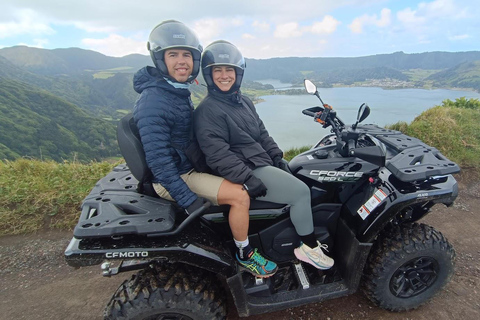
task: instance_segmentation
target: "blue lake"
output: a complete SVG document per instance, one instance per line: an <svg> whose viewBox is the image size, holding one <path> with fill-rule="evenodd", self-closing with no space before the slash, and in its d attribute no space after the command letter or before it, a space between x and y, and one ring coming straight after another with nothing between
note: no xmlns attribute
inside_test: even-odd
<svg viewBox="0 0 480 320"><path fill-rule="evenodd" d="M363 123L371 123L383 126L401 121L409 123L424 111L437 105L441 105L443 100L447 99L454 100L461 97L480 99L480 93L468 91L437 89L433 90L415 89L401 89L389 90L372 87L347 87L345 88L319 88L320 95L324 103L331 105L337 112L337 116L342 119L345 123L350 124L355 121L359 106L364 102L368 104L371 109L370 115ZM283 150L295 147L313 145L324 135L329 133L329 129L323 129L320 124L315 123L312 118L301 114L302 110L313 106L320 105L318 98L312 95L270 95L261 97L264 101L256 105L257 111L270 134Z"/></svg>

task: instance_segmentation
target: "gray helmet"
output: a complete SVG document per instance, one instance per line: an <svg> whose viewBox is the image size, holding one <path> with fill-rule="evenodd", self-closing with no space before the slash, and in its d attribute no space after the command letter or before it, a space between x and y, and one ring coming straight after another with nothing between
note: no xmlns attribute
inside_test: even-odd
<svg viewBox="0 0 480 320"><path fill-rule="evenodd" d="M177 48L188 50L192 53L193 61L193 69L191 74L187 81L191 81L195 79L199 72L201 54L203 49L195 33L181 22L174 20L168 20L159 24L151 31L147 45L149 51L153 62L163 76L169 76L167 68L164 61L164 54L165 50Z"/></svg>
<svg viewBox="0 0 480 320"><path fill-rule="evenodd" d="M229 42L223 40L219 40L212 43L206 47L202 55L202 73L206 83L209 88L214 88L216 87L213 81L212 74L212 67L218 65L225 65L234 67L236 72L236 80L229 92L237 91L240 88L246 66L245 60L238 48Z"/></svg>

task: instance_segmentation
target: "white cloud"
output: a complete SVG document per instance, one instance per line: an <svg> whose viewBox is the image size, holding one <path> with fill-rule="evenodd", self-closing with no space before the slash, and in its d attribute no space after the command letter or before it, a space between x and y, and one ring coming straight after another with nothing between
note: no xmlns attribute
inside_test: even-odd
<svg viewBox="0 0 480 320"><path fill-rule="evenodd" d="M433 18L434 17L446 17L448 16L453 17L457 17L459 13L463 15L462 10L458 11L455 4L453 0L438 0L431 2L423 2L419 3L417 11L419 15L422 15Z"/></svg>
<svg viewBox="0 0 480 320"><path fill-rule="evenodd" d="M240 18L235 18L231 20L230 19L230 24L233 26L238 27L244 25L244 20Z"/></svg>
<svg viewBox="0 0 480 320"><path fill-rule="evenodd" d="M362 33L364 25L374 25L378 27L385 27L391 25L391 10L387 8L382 9L380 15L378 19L376 14L372 15L368 15L366 14L359 17L355 18L349 26L350 30L354 33Z"/></svg>
<svg viewBox="0 0 480 320"><path fill-rule="evenodd" d="M387 26L391 24L391 11L392 10L385 8L381 10L380 18L375 24L379 27L383 27Z"/></svg>
<svg viewBox="0 0 480 320"><path fill-rule="evenodd" d="M411 8L407 8L397 13L397 17L407 28L415 30L417 27L432 23L436 23L440 19L445 19L449 21L461 19L467 16L468 14L465 8L456 5L453 0L438 0L430 2L422 2L418 4L417 8L413 9Z"/></svg>
<svg viewBox="0 0 480 320"><path fill-rule="evenodd" d="M469 11L462 0L457 1L449 0L437 0L429 2L422 2L413 8L408 7L402 10L397 13L397 18L400 24L397 28L398 31L408 34L419 44L445 43L449 41L455 41L465 39L467 30L462 27L462 22L475 13ZM474 7L469 8L474 10ZM458 36L451 36L456 34Z"/></svg>
<svg viewBox="0 0 480 320"><path fill-rule="evenodd" d="M243 35L242 33L242 38L245 39L255 39L257 38L253 35L248 33L244 33Z"/></svg>
<svg viewBox="0 0 480 320"><path fill-rule="evenodd" d="M327 15L322 21L316 22L309 26L300 27L297 22L291 22L283 24L277 25L277 26L274 32L274 38L293 38L302 36L304 33L309 32L315 34L329 34L334 33L340 23L340 22L331 16Z"/></svg>
<svg viewBox="0 0 480 320"><path fill-rule="evenodd" d="M206 46L209 43L216 40L223 39L228 40L228 36L232 33L239 29L243 29L241 27L245 23L243 19L237 18L233 19L221 18L209 18L205 19L196 20L191 26L199 38L200 42Z"/></svg>
<svg viewBox="0 0 480 320"><path fill-rule="evenodd" d="M317 56L325 54L329 56L384 53L396 51L417 52L439 50L477 50L480 7L472 0L424 0L406 1L366 0L305 0L299 1L257 0L244 0L232 10L231 3L220 0L204 2L188 0L176 0L173 4L166 0L138 2L127 0L84 0L80 1L36 0L2 0L0 12L0 46L7 46L24 42L46 47L83 46L109 54L119 55L131 47L134 52L146 52L145 43L152 28L163 20L172 19L181 21L195 30L204 46L215 40L222 39L230 41L245 50L245 56L255 58L266 58L276 56ZM329 44L321 46L319 40ZM382 10L386 3L391 6ZM357 18L346 21L345 17ZM417 45L431 42L428 46ZM137 33L142 36L133 37Z"/></svg>
<svg viewBox="0 0 480 320"><path fill-rule="evenodd" d="M467 34L464 34L460 35L451 36L447 39L454 41L463 40L470 38L471 36Z"/></svg>
<svg viewBox="0 0 480 320"><path fill-rule="evenodd" d="M21 9L19 10L14 10L12 13L12 17L7 20L10 20L0 23L0 39L10 37L16 36L24 34L33 35L48 35L56 33L49 25L45 18L41 17L34 11L30 9Z"/></svg>
<svg viewBox="0 0 480 320"><path fill-rule="evenodd" d="M298 23L294 22L289 22L291 23L288 23L277 25L276 29L274 32L274 37L277 38L285 38L298 37L302 35L302 32L299 27Z"/></svg>
<svg viewBox="0 0 480 320"><path fill-rule="evenodd" d="M210 41L213 39L218 37L221 33L221 27L223 23L222 19L202 19L196 21L192 27L198 36L201 42Z"/></svg>
<svg viewBox="0 0 480 320"><path fill-rule="evenodd" d="M45 45L49 43L49 40L47 39L34 39L34 44L30 46L41 48L44 48Z"/></svg>
<svg viewBox="0 0 480 320"><path fill-rule="evenodd" d="M315 22L311 27L310 31L315 34L330 34L334 32L337 28L340 23L340 21L336 20L336 19L329 15L328 15L324 17L324 19L320 22Z"/></svg>
<svg viewBox="0 0 480 320"><path fill-rule="evenodd" d="M418 25L423 24L426 20L426 18L417 14L418 13L410 8L407 8L403 10L398 12L397 15L398 20L401 22L410 29L411 28L415 29Z"/></svg>
<svg viewBox="0 0 480 320"><path fill-rule="evenodd" d="M236 5L233 11L231 3L221 0L211 0L207 2L184 0L176 0L173 4L171 1L163 0L144 2L125 0L84 0L80 1L36 0L3 0L0 15L0 24L11 15L7 12L14 9L28 8L40 16L49 17L45 22L51 25L71 25L90 32L112 32L119 33L126 30L150 29L163 20L174 19L181 21L190 26L198 19L214 19L219 16L233 26L241 26L245 19L262 23L261 27L267 27L270 23L281 24L291 21L299 21L313 19L319 16L323 16L333 9L352 4L379 1L377 0L364 1L356 0L338 0L334 2L323 0L302 0L301 6L298 2L270 0L261 1L255 0L243 0L241 5Z"/></svg>
<svg viewBox="0 0 480 320"><path fill-rule="evenodd" d="M114 32L119 29L112 26L96 26L96 24L94 24L86 22L73 22L74 26L79 29L84 30L90 33L110 33Z"/></svg>
<svg viewBox="0 0 480 320"><path fill-rule="evenodd" d="M119 57L134 53L148 54L146 46L146 41L140 41L136 39L131 38L127 38L116 34L110 34L107 38L99 39L87 38L82 40L82 43L89 49L100 52L106 55Z"/></svg>
<svg viewBox="0 0 480 320"><path fill-rule="evenodd" d="M266 32L270 31L270 24L266 22L253 21L252 26L258 31L262 32Z"/></svg>

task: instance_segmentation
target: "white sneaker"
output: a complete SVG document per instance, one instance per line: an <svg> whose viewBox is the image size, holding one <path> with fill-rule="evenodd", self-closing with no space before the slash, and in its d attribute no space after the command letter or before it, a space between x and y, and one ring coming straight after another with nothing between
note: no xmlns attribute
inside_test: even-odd
<svg viewBox="0 0 480 320"><path fill-rule="evenodd" d="M323 249L327 251L328 246L317 241L318 246L314 248L310 248L310 247L303 243L298 248L294 249L294 253L297 258L302 261L308 263L312 265L318 269L324 270L329 269L334 265L334 260L323 253Z"/></svg>

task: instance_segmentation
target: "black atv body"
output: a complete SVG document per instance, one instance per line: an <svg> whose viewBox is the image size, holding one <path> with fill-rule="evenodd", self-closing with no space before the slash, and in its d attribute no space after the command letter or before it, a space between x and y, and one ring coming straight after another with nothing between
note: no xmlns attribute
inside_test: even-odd
<svg viewBox="0 0 480 320"><path fill-rule="evenodd" d="M225 291L231 293L240 317L274 311L351 294L358 290L362 281L365 292L370 299L383 308L399 311L414 308L426 301L446 284L453 271L455 253L446 239L432 227L417 223L437 202L450 206L458 195L457 183L451 174L458 172L460 168L441 154L438 150L402 133L370 125L357 126L366 111L359 112L359 121L351 127L345 126L328 105L303 110L324 126L332 126L332 132L310 150L299 155L289 162L290 172L310 186L315 234L319 241L328 245L329 255L335 259L335 267L324 272L297 261L292 252L301 242L290 220L288 205L253 200L251 205L249 239L264 255L279 264L279 271L270 278L260 279L239 270L234 255L234 246L228 222L228 207L222 206L205 208L188 216L176 204L160 198L154 193L139 141L130 114L121 121L118 132L119 144L128 166L120 165L98 182L83 202L81 215L65 255L68 264L77 267L103 263L102 268L107 277L124 271L141 270L121 285L107 306L105 318L142 319L155 315L170 315L195 319L225 318ZM181 300L182 304L173 306L168 299ZM193 305L203 309L204 315L194 311ZM189 283L198 283L200 290L194 290ZM168 297L170 290L177 290L177 296Z"/></svg>

